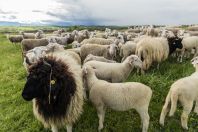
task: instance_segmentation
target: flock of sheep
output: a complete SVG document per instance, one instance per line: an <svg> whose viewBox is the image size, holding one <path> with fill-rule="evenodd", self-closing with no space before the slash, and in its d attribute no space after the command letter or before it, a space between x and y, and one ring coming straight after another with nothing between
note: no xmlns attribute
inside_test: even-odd
<svg viewBox="0 0 198 132"><path fill-rule="evenodd" d="M188 129L187 123L189 114L192 109L194 100L196 104L194 111L198 114L198 84L196 80L198 77L198 49L198 36L196 36L196 31L186 31L182 29L161 27L157 28L151 27L142 27L130 28L125 31L112 30L107 28L104 32L98 31L91 32L86 30L67 32L61 29L50 34L45 34L41 29L36 33L27 33L21 32L20 35L9 35L8 38L12 43L21 43L22 53L24 60L23 64L26 69L28 74L28 78L22 93L23 98L28 101L33 99L33 112L37 119L42 122L45 127L49 127L53 132L57 132L59 127L67 124L67 131L72 131L72 126L83 111L83 103L89 94L89 99L97 110L99 121L98 131L102 131L106 108L110 108L119 111L125 111L133 108L138 112L141 118L142 128L142 132L147 132L149 125L149 118L148 108L152 95L152 91L150 87L138 82L125 82L133 69L137 67L137 72L141 71L142 75L146 72L154 62L158 63L158 69L160 62L165 60L171 55L177 58L178 61L182 62L184 56L190 58L190 54L194 54L194 58L192 59L192 63L196 71L190 76L180 79L172 84L161 113L159 123L164 126L164 119L170 108L169 116L172 116L176 110L178 99L183 107L183 112L181 116L181 124L184 129ZM73 45L71 49L65 49L69 44Z"/></svg>

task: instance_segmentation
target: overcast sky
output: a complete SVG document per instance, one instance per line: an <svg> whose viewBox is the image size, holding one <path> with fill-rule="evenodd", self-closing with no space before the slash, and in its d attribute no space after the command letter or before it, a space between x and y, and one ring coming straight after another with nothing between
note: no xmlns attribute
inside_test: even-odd
<svg viewBox="0 0 198 132"><path fill-rule="evenodd" d="M85 25L117 25L156 24L166 24L170 25L183 24L193 24L198 23L198 0L0 0L0 21L4 21L26 23L31 23L52 24Z"/></svg>

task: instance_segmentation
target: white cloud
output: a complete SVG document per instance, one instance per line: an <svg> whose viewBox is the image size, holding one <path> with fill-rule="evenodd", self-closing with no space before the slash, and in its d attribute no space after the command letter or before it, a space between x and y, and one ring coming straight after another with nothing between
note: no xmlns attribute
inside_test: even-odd
<svg viewBox="0 0 198 132"><path fill-rule="evenodd" d="M198 22L198 17L196 17L198 13L198 7L197 9L198 1L196 0L8 0L0 2L0 21L9 21L30 23L33 22L47 23L60 22L66 22L72 24L85 24L108 25L122 25L145 24L190 24Z"/></svg>

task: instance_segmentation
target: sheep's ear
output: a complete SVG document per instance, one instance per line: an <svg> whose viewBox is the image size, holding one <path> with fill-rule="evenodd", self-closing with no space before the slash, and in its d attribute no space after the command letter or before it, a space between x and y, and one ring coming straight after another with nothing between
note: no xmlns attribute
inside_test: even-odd
<svg viewBox="0 0 198 132"><path fill-rule="evenodd" d="M33 64L32 63L31 64L27 56L25 56L25 62L29 65Z"/></svg>

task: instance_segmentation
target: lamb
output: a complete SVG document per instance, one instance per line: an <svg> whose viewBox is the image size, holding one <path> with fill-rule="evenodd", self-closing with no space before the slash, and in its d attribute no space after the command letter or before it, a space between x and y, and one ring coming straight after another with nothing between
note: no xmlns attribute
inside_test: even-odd
<svg viewBox="0 0 198 132"><path fill-rule="evenodd" d="M59 128L66 125L67 127L67 132L72 132L72 126L77 120L80 116L83 110L84 96L84 90L82 80L82 73L81 66L76 63L74 59L66 55L62 56L57 54L58 55L47 56L31 66L29 70L30 73L27 78L28 78L25 84L22 94L23 99L27 101L33 101L33 112L36 118L43 124L45 128L51 128L52 132L57 132Z"/></svg>
<svg viewBox="0 0 198 132"><path fill-rule="evenodd" d="M71 51L74 52L80 56L81 52L81 48L79 46L78 48L68 49L67 50L67 51Z"/></svg>
<svg viewBox="0 0 198 132"><path fill-rule="evenodd" d="M139 114L140 115L143 128L142 127L142 132L147 132L149 125L149 120L150 118L148 113L148 109L150 101L152 95L152 91L151 88L141 83L136 82L118 83L110 83L103 80L99 80L96 76L93 69L91 67L87 66L83 68L83 75L85 79L85 81L89 90L89 98L95 107L96 107L99 120L99 125L98 129L100 132L103 128L103 124L105 116L105 110L106 108L110 108L117 111L126 111L131 109L134 108Z"/></svg>
<svg viewBox="0 0 198 132"><path fill-rule="evenodd" d="M132 56L128 56L122 63L110 63L95 61L90 61L84 64L84 66L86 66L88 65L95 69L96 75L99 79L100 79L108 81L114 83L122 82L126 80L130 74L134 67L142 68L142 62L139 57L135 55L130 55Z"/></svg>
<svg viewBox="0 0 198 132"><path fill-rule="evenodd" d="M82 45L80 49L80 51L81 59L83 60L85 59L87 55L92 54L98 56L102 56L108 59L114 59L112 58L116 57L117 46L115 44L107 45L90 44L85 44L87 45Z"/></svg>
<svg viewBox="0 0 198 132"><path fill-rule="evenodd" d="M178 59L181 63L183 58L183 57L185 53L185 52L189 52L193 49L195 49L195 52L194 57L198 55L198 37L196 36L192 36L190 37L184 37L182 41L182 43L183 47L181 52L180 59Z"/></svg>
<svg viewBox="0 0 198 132"><path fill-rule="evenodd" d="M21 35L7 35L7 37L11 43L16 43L14 44L18 43L21 43L22 39L23 41L23 36Z"/></svg>
<svg viewBox="0 0 198 132"><path fill-rule="evenodd" d="M170 109L169 116L173 116L177 106L177 102L180 101L180 102L183 107L183 112L181 116L181 124L184 129L188 129L187 123L188 119L188 116L191 111L193 106L193 103L195 100L196 104L194 110L195 113L198 114L198 75L198 57L197 57L192 60L192 64L193 64L196 70L196 72L192 74L192 75L178 80L172 84L167 96L166 99L165 103L162 109L160 117L160 121L159 121L162 126L164 126L164 123L165 117ZM171 104L171 109L169 106L169 104Z"/></svg>
<svg viewBox="0 0 198 132"><path fill-rule="evenodd" d="M182 39L176 37L172 38L168 38L158 37L154 38L148 37L141 40L141 41L137 43L136 50L136 55L138 55L141 59L143 62L143 70L145 70L149 69L149 68L153 62L158 62L158 64L163 61L167 59L169 54L172 54L177 48L181 49L182 48L182 44L181 43Z"/></svg>
<svg viewBox="0 0 198 132"><path fill-rule="evenodd" d="M126 58L127 57L132 54L135 54L136 49L136 45L138 45L134 42L132 41L128 41L123 45L121 46L120 51L120 55L122 58L121 62L123 62Z"/></svg>
<svg viewBox="0 0 198 132"><path fill-rule="evenodd" d="M22 47L23 54L24 53L25 53L29 50L33 49L35 47L41 46L45 46L49 44L48 40L46 39L23 39L21 43Z"/></svg>
<svg viewBox="0 0 198 132"><path fill-rule="evenodd" d="M86 39L81 42L81 45L88 44L96 44L105 45L109 45L113 43L114 41L110 39L98 38L89 38L91 39Z"/></svg>
<svg viewBox="0 0 198 132"><path fill-rule="evenodd" d="M91 54L89 54L85 59L83 63L85 64L86 62L94 60L97 61L105 62L112 63L116 63L116 61L106 59L106 58L99 56L95 56Z"/></svg>
<svg viewBox="0 0 198 132"><path fill-rule="evenodd" d="M23 36L23 39L35 39L35 34L33 33L24 33L23 31L19 33Z"/></svg>

